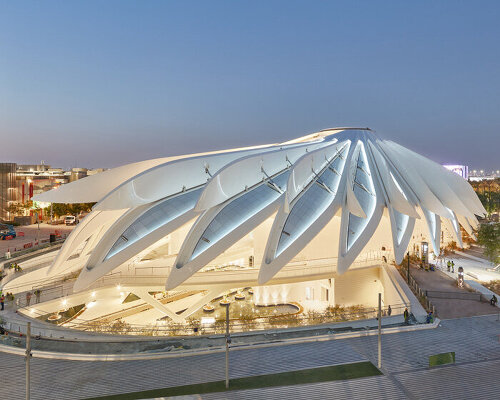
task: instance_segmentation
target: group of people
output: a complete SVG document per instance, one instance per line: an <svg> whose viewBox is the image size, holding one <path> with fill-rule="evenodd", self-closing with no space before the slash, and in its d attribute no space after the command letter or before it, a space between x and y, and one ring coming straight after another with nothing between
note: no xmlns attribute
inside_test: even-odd
<svg viewBox="0 0 500 400"><path fill-rule="evenodd" d="M16 262L11 262L9 266L10 269L14 269L17 273L18 272L22 271L22 269L20 265Z"/></svg>
<svg viewBox="0 0 500 400"><path fill-rule="evenodd" d="M26 306L30 305L33 294L34 294L36 299L35 303L39 303L42 291L40 289L36 289L32 294L30 291L26 292ZM4 294L0 289L0 298L1 310L5 310L5 302L8 301L12 301L14 300L14 296L12 293L8 293Z"/></svg>
<svg viewBox="0 0 500 400"><path fill-rule="evenodd" d="M454 265L455 265L453 260L448 260L447 263L447 271L450 272L454 273Z"/></svg>
<svg viewBox="0 0 500 400"><path fill-rule="evenodd" d="M12 262L8 265L8 269L12 269L16 272L21 272L22 270L21 266L17 263L16 262ZM2 267L2 269L0 269L0 281L5 277L7 276L7 273L4 271L5 267Z"/></svg>
<svg viewBox="0 0 500 400"><path fill-rule="evenodd" d="M0 291L0 296L1 310L4 310L6 301L12 301L14 300L14 296L13 293L7 292L5 295L1 289Z"/></svg>
<svg viewBox="0 0 500 400"><path fill-rule="evenodd" d="M32 294L30 291L26 292L26 306L29 306L31 302ZM33 292L36 298L36 303L39 303L40 301L41 291L42 290L38 289Z"/></svg>

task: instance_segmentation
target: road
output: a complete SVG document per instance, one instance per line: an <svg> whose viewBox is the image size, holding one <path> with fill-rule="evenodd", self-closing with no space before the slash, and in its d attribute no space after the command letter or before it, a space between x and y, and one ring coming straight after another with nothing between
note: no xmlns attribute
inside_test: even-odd
<svg viewBox="0 0 500 400"><path fill-rule="evenodd" d="M18 250L23 249L25 244L37 242L38 237L40 240L45 239L49 239L49 235L57 230L63 235L70 233L74 226L56 225L52 225L41 223L39 231L36 224L32 225L15 227L16 233L24 232L24 236L18 236L14 239L8 240L0 240L0 255L2 255L9 250L12 252L16 249Z"/></svg>

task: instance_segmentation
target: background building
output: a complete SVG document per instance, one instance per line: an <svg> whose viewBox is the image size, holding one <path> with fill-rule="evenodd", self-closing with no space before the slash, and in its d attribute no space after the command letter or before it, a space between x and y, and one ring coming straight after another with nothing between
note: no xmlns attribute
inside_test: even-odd
<svg viewBox="0 0 500 400"><path fill-rule="evenodd" d="M65 170L61 168L54 168L42 162L41 164L30 164L0 163L0 220L8 221L12 221L15 215L21 213L29 213L29 209L23 211L22 207L17 207L17 212L14 211L14 206L24 206L35 196L44 192L57 188L61 185L78 180L90 175L94 175L104 170L98 169L91 170L84 168L73 168L69 170Z"/></svg>
<svg viewBox="0 0 500 400"><path fill-rule="evenodd" d="M0 163L0 220L10 220L10 214L8 209L11 204L16 201L16 163Z"/></svg>

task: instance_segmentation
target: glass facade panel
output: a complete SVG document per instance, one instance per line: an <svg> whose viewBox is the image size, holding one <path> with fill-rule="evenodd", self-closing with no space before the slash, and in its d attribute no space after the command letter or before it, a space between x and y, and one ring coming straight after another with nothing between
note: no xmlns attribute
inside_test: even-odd
<svg viewBox="0 0 500 400"><path fill-rule="evenodd" d="M363 145L359 143L360 148L358 156L357 165L354 180L353 191L360 205L368 218L361 218L349 213L349 220L347 238L347 249L350 249L366 226L374 211L376 202L375 191L366 155Z"/></svg>
<svg viewBox="0 0 500 400"><path fill-rule="evenodd" d="M215 216L203 233L196 246L191 257L191 261L247 220L276 200L281 194L275 189L270 187L270 182L267 180L231 201ZM288 169L271 178L274 183L283 191L286 189L286 185L289 174Z"/></svg>
<svg viewBox="0 0 500 400"><path fill-rule="evenodd" d="M310 227L313 222L327 209L335 197L340 181L340 173L343 168L345 157L348 147L346 147L339 152L342 157L338 156L332 161L316 179L316 181L300 196L291 209L286 221L279 240L276 252L276 257L280 254L287 248Z"/></svg>
<svg viewBox="0 0 500 400"><path fill-rule="evenodd" d="M409 218L407 215L398 212L397 210L393 209L394 216L397 232L397 242L398 246L400 244L405 231L408 224Z"/></svg>
<svg viewBox="0 0 500 400"><path fill-rule="evenodd" d="M150 233L170 222L190 210L194 207L201 193L202 188L198 188L187 192L161 201L144 213L137 219L126 229L115 243L104 259L108 259L120 252L132 244L143 238Z"/></svg>

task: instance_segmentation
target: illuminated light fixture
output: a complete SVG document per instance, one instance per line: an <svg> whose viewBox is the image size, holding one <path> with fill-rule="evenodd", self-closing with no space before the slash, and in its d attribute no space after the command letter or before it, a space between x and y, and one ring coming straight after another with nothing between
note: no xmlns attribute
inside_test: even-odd
<svg viewBox="0 0 500 400"><path fill-rule="evenodd" d="M92 301L87 304L87 308L91 308L95 306L97 302L98 301L94 300Z"/></svg>
<svg viewBox="0 0 500 400"><path fill-rule="evenodd" d="M94 290L91 294L91 297L95 298L96 297L96 293Z"/></svg>

